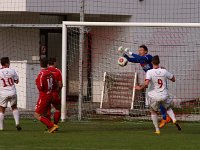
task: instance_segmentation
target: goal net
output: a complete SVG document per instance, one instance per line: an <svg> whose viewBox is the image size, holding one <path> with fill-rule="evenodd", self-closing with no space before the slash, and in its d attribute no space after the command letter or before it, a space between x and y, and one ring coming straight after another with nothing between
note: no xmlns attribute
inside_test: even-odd
<svg viewBox="0 0 200 150"><path fill-rule="evenodd" d="M149 110L145 106L145 91L142 92L134 91L134 84L143 84L145 76L145 72L141 68L140 64L128 62L127 66L123 67L119 66L117 62L119 57L123 55L116 50L121 46L132 49L130 50L137 54L139 45L145 44L149 49L148 53L152 55L159 55L161 60L161 66L164 67L175 75L176 79L176 83L167 82L170 97L173 101L173 108L179 120L192 121L198 121L200 118L199 96L200 97L199 87L200 83L199 76L200 34L199 24L176 23L121 23L95 22L64 22L64 34L63 38L64 44L63 51L66 51L66 67L66 73L66 83L63 91L66 91L66 96L63 100L66 98L66 106L63 107L67 118L81 116L81 118L93 118L116 117L116 116L137 119L149 119Z"/></svg>

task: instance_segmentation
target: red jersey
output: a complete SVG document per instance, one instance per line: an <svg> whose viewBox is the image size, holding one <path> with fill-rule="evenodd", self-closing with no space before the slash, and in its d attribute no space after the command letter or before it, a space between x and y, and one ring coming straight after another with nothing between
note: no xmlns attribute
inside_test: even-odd
<svg viewBox="0 0 200 150"><path fill-rule="evenodd" d="M41 69L41 70L36 79L36 84L38 89L40 93L50 94L56 87L56 81L54 75L47 69Z"/></svg>
<svg viewBox="0 0 200 150"><path fill-rule="evenodd" d="M62 81L62 75L61 71L57 68L53 67L48 67L48 69L54 76L57 83L60 81L61 83ZM56 87L57 89L59 88L57 87Z"/></svg>

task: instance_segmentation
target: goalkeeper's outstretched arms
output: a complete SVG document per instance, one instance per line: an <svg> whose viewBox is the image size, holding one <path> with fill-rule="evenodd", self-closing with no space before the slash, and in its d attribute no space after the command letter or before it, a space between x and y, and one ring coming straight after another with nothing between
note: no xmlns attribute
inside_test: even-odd
<svg viewBox="0 0 200 150"><path fill-rule="evenodd" d="M135 63L139 63L138 59L134 57L130 57L126 54L124 52L123 56L130 62Z"/></svg>
<svg viewBox="0 0 200 150"><path fill-rule="evenodd" d="M123 56L130 62L136 63L140 63L149 62L150 61L151 63L152 57L152 56L148 54L147 54L143 56L141 56L137 54L130 52L129 51L127 55L125 52Z"/></svg>
<svg viewBox="0 0 200 150"><path fill-rule="evenodd" d="M118 49L118 52L123 53L123 55L129 62L138 63L151 63L152 59L152 57L149 53L148 55L148 48L144 45L140 45L138 50L138 54L136 54L132 52L131 52L129 48L125 48L122 46L121 45Z"/></svg>

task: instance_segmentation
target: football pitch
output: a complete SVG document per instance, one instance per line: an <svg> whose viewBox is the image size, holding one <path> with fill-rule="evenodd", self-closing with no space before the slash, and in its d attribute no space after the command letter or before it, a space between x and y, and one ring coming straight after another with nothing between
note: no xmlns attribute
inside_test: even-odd
<svg viewBox="0 0 200 150"><path fill-rule="evenodd" d="M164 129L161 130L161 135L154 135L153 133L154 129L152 123L148 122L134 121L135 122L127 121L85 121L79 122L73 121L62 123L60 123L60 128L58 132L53 134L44 133L45 128L46 127L39 122L35 122L32 120L21 120L21 124L24 130L20 131L16 131L14 125L14 121L8 118L5 122L5 131L1 131L0 150L67 150L157 150L193 150L200 149L200 123L181 123L182 128L181 132L176 129L172 124L167 125Z"/></svg>

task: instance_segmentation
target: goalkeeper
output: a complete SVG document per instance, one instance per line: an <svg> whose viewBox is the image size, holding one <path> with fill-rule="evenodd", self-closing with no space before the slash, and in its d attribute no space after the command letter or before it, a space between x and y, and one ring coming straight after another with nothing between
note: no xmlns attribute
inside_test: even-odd
<svg viewBox="0 0 200 150"><path fill-rule="evenodd" d="M132 52L127 48L120 47L119 46L118 51L123 53L123 55L129 62L136 63L140 63L141 66L144 71L147 72L147 71L152 69L153 68L152 61L152 55L148 54L148 49L146 45L140 45L138 51L139 54L136 54ZM165 126L165 124L170 122L171 120L171 118L170 117L166 115L166 110L161 104L160 106L160 110L163 118L159 126L161 128ZM147 93L151 90L151 84L146 90L145 106L149 107L149 102Z"/></svg>

